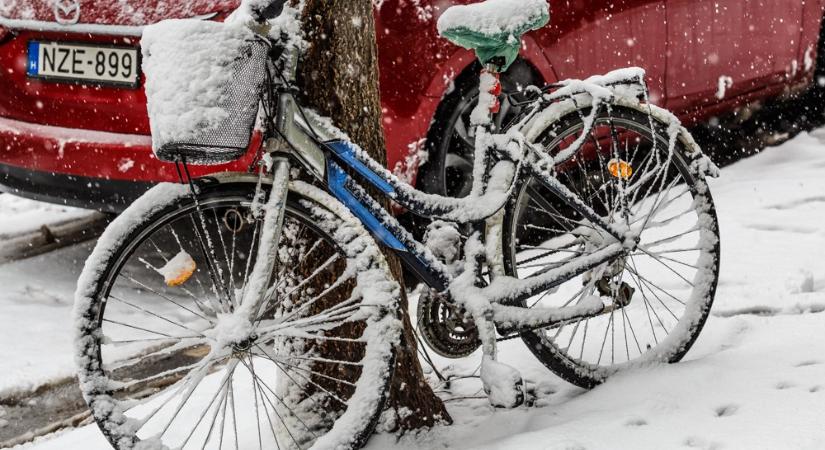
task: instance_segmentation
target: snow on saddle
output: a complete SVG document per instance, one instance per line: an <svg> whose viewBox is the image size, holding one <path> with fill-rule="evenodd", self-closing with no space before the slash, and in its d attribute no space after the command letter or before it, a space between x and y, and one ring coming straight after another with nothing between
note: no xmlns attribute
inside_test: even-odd
<svg viewBox="0 0 825 450"><path fill-rule="evenodd" d="M502 60L505 64L497 63L503 72L516 60L521 43L521 36L528 32L543 27L549 20L549 6L546 0L487 0L476 4L454 6L447 9L439 18L437 26L440 35L457 45L475 51L483 64Z"/></svg>

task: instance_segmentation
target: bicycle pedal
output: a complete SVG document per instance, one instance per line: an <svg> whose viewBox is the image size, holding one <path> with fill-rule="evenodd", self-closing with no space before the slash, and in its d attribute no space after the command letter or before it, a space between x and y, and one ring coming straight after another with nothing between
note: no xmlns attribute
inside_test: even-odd
<svg viewBox="0 0 825 450"><path fill-rule="evenodd" d="M484 356L482 361L481 376L484 389L492 406L499 408L515 408L522 405L525 399L524 388L524 383L519 371L513 367L508 365L494 360L488 356Z"/></svg>

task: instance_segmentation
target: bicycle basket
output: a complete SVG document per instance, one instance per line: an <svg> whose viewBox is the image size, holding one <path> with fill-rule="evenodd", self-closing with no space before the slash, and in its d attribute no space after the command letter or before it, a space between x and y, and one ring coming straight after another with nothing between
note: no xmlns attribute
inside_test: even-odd
<svg viewBox="0 0 825 450"><path fill-rule="evenodd" d="M146 95L155 155L162 161L176 161L182 159L195 164L221 164L237 159L247 152L258 114L260 98L266 75L268 51L268 45L244 26L197 20L168 20L146 28L142 41L143 69L146 76Z"/></svg>

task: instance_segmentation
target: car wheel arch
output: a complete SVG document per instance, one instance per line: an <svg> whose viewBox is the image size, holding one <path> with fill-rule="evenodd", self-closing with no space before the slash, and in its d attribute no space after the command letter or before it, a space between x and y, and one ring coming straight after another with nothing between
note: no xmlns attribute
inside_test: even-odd
<svg viewBox="0 0 825 450"><path fill-rule="evenodd" d="M442 169L437 162L444 150L443 145L449 131L457 113L456 108L462 108L462 103L475 96L478 84L478 75L482 65L475 61L463 69L453 80L449 88L444 93L431 121L426 137L425 147L428 154L428 161L420 166L417 186L427 192L444 195L446 192L437 172ZM507 72L502 74L502 81L504 85L517 86L542 85L548 81L533 62L520 56Z"/></svg>

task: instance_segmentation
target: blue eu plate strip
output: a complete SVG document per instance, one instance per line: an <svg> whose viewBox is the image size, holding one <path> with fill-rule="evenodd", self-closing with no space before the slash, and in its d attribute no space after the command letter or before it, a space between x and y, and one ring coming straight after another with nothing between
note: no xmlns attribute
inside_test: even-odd
<svg viewBox="0 0 825 450"><path fill-rule="evenodd" d="M28 44L28 55L27 74L31 76L35 76L39 74L39 69L40 63L39 59L40 51L39 53L40 46L40 42L30 41Z"/></svg>

